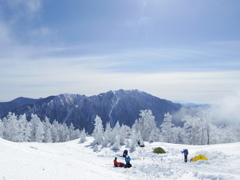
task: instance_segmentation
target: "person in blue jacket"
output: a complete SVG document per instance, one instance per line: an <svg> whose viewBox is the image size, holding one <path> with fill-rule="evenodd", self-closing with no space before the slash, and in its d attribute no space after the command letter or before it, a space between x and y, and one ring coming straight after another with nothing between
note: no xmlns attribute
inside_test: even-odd
<svg viewBox="0 0 240 180"><path fill-rule="evenodd" d="M131 158L127 155L125 158L126 163L124 167L127 168L128 168L132 167L131 162L130 164Z"/></svg>
<svg viewBox="0 0 240 180"><path fill-rule="evenodd" d="M183 152L184 158L184 162L186 163L187 162L188 150L189 149L183 149L182 154Z"/></svg>

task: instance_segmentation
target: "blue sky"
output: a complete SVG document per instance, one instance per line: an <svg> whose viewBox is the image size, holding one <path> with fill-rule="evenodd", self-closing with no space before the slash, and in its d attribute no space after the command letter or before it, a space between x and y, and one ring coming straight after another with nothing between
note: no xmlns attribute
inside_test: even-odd
<svg viewBox="0 0 240 180"><path fill-rule="evenodd" d="M72 2L52 0L45 1L41 0L0 0L0 64L1 68L0 85L0 102L8 101L21 96L35 98L45 97L62 93L67 93L91 95L98 94L109 90L126 89L138 89L164 99L194 102L199 103L213 103L225 97L239 94L240 90L240 0L234 0L134 0L72 0Z"/></svg>

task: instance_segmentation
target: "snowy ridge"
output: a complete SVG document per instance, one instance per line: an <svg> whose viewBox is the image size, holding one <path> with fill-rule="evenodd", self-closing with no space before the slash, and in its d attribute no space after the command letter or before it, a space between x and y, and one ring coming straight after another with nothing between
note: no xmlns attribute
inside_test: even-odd
<svg viewBox="0 0 240 180"><path fill-rule="evenodd" d="M118 162L124 162L124 159L120 156L125 148L123 145L120 151L114 151L109 148L99 148L99 152L94 152L90 144L94 139L91 137L87 137L87 141L82 144L78 144L79 139L68 142L55 144L49 143L15 143L0 139L0 156L1 160L0 169L0 179L10 180L19 179L29 179L40 180L45 179L72 180L81 179L85 180L128 179L133 180L146 179L162 179L187 180L185 179L198 180L203 179L236 180L240 180L240 157L239 155L240 143L198 146L190 145L181 145L158 142L149 144L146 141L144 149L139 147L134 151L130 151L129 154L132 160L131 163L133 167L128 169L122 168L117 168L113 167L113 163L114 157L118 157ZM183 148L188 148L189 152L189 159L199 154L204 154L210 161L201 161L184 163L181 152ZM156 154L152 153L153 149L157 147L162 147L166 152L166 154Z"/></svg>
<svg viewBox="0 0 240 180"><path fill-rule="evenodd" d="M31 114L36 114L42 120L47 116L51 122L56 119L60 123L65 123L69 126L72 122L75 127L81 129L85 128L87 132L92 133L94 125L94 120L97 115L103 120L104 128L107 122L110 122L112 128L118 120L120 125L124 124L128 126L132 126L136 119L140 118L139 117L140 110L149 109L153 111L157 125L161 124L163 120L164 113L170 112L175 112L179 110L182 106L163 99L158 98L144 92L137 90L123 90L121 89L117 91L110 91L96 95L88 97L84 95L72 94L61 94L57 96L51 96L40 100L32 104L26 104L17 106L15 105L11 110L11 103L7 109L2 108L2 113L1 110L1 103L0 106L0 110L1 118L5 117L9 111L17 115L26 114L29 121Z"/></svg>

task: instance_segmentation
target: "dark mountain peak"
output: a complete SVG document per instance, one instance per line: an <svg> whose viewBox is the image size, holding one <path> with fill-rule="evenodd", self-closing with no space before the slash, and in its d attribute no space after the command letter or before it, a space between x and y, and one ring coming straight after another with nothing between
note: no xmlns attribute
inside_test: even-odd
<svg viewBox="0 0 240 180"><path fill-rule="evenodd" d="M35 99L23 97L19 97L15 99L10 102L14 102L20 105L31 104L35 103L43 98L37 99Z"/></svg>
<svg viewBox="0 0 240 180"><path fill-rule="evenodd" d="M32 114L37 114L43 121L46 115L51 121L56 120L60 123L66 123L70 126L71 122L77 128L81 129L85 128L90 134L94 127L94 120L97 114L101 118L104 126L109 122L113 128L117 121L121 124L132 126L135 121L139 116L140 110L150 109L155 117L156 124L159 125L163 122L164 113L177 111L181 108L181 104L175 104L170 101L158 98L142 91L136 90L127 90L119 89L119 90L102 93L88 97L84 95L74 94L60 94L56 96L49 96L49 97L36 100L28 98L18 98L9 104L0 106L1 115L5 115L10 111L17 115L26 114L29 120ZM22 105L16 105L18 103L22 103ZM15 105L11 106L11 103Z"/></svg>
<svg viewBox="0 0 240 180"><path fill-rule="evenodd" d="M57 96L50 96L48 97L39 99L36 103L48 103L49 102Z"/></svg>

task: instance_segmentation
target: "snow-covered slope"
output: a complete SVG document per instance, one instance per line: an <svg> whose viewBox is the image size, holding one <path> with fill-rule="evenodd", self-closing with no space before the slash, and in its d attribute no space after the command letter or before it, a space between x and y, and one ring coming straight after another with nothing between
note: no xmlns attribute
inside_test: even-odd
<svg viewBox="0 0 240 180"><path fill-rule="evenodd" d="M113 161L114 157L122 155L122 151L126 148L123 146L120 151L113 151L108 148L100 148L99 152L94 152L90 144L93 139L88 137L88 141L82 144L78 144L78 140L62 143L51 144L37 143L15 143L0 139L0 179L6 180L27 179L41 180L45 179L58 180L83 180L120 179L131 179L135 180L144 179L167 179L184 180L188 179L195 180L199 179L240 180L240 143L225 144L204 146L181 145L164 143L159 142L150 144L145 142L146 147L142 148L138 147L135 151L130 151L131 162L133 167L129 169L113 167ZM181 151L184 147L189 149L189 158L193 157L198 154L202 154L209 158L209 161L201 161L184 163ZM161 146L167 153L163 155L153 154L153 148ZM118 157L118 161L124 162L123 157Z"/></svg>

